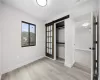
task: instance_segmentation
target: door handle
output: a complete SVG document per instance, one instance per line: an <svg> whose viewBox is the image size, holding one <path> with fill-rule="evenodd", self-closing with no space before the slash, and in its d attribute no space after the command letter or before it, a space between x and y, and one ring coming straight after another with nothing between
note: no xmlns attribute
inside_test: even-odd
<svg viewBox="0 0 100 80"><path fill-rule="evenodd" d="M91 50L95 50L95 48L90 48L92 47L88 48Z"/></svg>
<svg viewBox="0 0 100 80"><path fill-rule="evenodd" d="M90 50L92 49L90 48L89 48Z"/></svg>

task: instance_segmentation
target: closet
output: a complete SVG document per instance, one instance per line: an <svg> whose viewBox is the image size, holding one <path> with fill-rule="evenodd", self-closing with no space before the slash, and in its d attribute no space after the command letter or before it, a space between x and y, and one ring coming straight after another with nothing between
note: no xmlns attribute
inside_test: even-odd
<svg viewBox="0 0 100 80"><path fill-rule="evenodd" d="M65 44L64 33L65 35L64 31L65 27L65 22L64 21L69 18L69 15L68 15L66 16L65 16L56 20L53 21L46 24L45 23L46 29L46 40L45 38L46 42L46 48L45 53L46 51L46 56L55 60L60 60L64 61L65 57L65 48L64 50L65 46L64 48Z"/></svg>
<svg viewBox="0 0 100 80"><path fill-rule="evenodd" d="M64 37L65 33L65 26L64 21L59 21L61 22L56 23L56 60L63 62L65 61L65 35Z"/></svg>

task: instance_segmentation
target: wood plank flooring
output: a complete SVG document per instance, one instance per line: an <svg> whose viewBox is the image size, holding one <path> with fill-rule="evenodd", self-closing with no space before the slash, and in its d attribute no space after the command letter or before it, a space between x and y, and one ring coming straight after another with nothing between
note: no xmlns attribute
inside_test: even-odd
<svg viewBox="0 0 100 80"><path fill-rule="evenodd" d="M7 73L3 75L2 74L2 79L0 80L91 80L90 76L91 78L90 74L86 73L87 72L81 71L81 70L74 67L72 68L65 67L62 63L55 61L52 60L47 58L43 58L43 59L38 60L32 63L22 67L18 69L14 70L11 72Z"/></svg>

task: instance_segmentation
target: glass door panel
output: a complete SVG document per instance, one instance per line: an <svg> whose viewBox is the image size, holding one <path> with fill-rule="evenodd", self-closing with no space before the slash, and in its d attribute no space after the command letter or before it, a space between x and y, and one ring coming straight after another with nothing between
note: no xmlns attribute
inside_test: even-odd
<svg viewBox="0 0 100 80"><path fill-rule="evenodd" d="M50 26L46 26L46 56L51 57L49 58L53 58L54 57L53 52L53 43L54 45L53 40L54 35L53 37L54 33L53 35L54 28L53 25L48 25Z"/></svg>

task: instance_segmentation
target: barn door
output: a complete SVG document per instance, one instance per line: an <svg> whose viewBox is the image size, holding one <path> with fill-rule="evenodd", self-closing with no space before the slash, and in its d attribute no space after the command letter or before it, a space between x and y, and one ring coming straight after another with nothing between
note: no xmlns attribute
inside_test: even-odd
<svg viewBox="0 0 100 80"><path fill-rule="evenodd" d="M46 56L52 58L54 58L54 24L53 24L46 26Z"/></svg>

